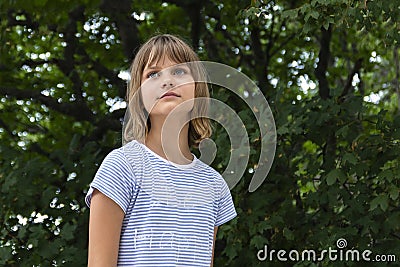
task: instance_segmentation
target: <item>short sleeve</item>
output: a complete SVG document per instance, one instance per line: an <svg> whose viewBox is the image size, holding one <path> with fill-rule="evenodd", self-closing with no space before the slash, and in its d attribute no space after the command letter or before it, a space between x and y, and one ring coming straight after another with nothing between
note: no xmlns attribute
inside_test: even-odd
<svg viewBox="0 0 400 267"><path fill-rule="evenodd" d="M111 199L120 206L122 210L126 213L135 188L134 178L132 170L127 161L121 149L116 149L109 153L103 161L95 175L85 199L87 206L90 207L91 199L94 189L96 189Z"/></svg>
<svg viewBox="0 0 400 267"><path fill-rule="evenodd" d="M235 209L230 191L225 181L221 176L221 180L220 184L221 188L221 192L218 205L218 209L217 216L215 224L215 226L219 226L229 221L235 217L237 216L236 210Z"/></svg>

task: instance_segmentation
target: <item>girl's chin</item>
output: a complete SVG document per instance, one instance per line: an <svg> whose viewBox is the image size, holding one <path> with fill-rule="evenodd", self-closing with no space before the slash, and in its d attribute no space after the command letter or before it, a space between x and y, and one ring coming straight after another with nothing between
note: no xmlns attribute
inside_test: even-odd
<svg viewBox="0 0 400 267"><path fill-rule="evenodd" d="M152 111L150 114L150 116L164 117L169 115L173 113L172 112L173 109L169 110L157 111ZM190 115L191 111L192 110L182 111L175 111L174 109L173 115L181 117L180 115L186 116Z"/></svg>
<svg viewBox="0 0 400 267"><path fill-rule="evenodd" d="M192 111L193 107L193 105L180 105L173 103L159 103L151 110L150 115L161 115L165 116L170 114L172 112L175 114L188 114Z"/></svg>

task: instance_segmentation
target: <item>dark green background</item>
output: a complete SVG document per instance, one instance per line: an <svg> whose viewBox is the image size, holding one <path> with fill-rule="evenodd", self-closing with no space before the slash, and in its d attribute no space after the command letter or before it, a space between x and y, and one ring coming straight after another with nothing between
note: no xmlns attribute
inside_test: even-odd
<svg viewBox="0 0 400 267"><path fill-rule="evenodd" d="M278 136L277 151L271 171L262 186L252 194L246 191L252 175L248 172L232 191L238 217L219 229L214 266L400 266L400 192L399 39L400 1L360 1L338 0L286 1L222 1L172 0L168 1L46 0L1 0L0 8L0 266L85 266L87 255L87 233L89 212L84 203L85 192L99 164L107 153L121 144L121 121L125 109L110 110L113 103L124 99L126 82L117 77L120 72L127 70L137 48L143 41L156 33L175 33L189 42L204 60L220 62L237 68L257 82L269 103L275 118ZM349 249L370 249L375 254L396 254L398 263L332 262L259 262L257 252L267 244L270 249L323 250L335 246L338 238L346 238ZM213 97L223 101L235 109L246 125L251 143L251 154L248 169L255 167L260 149L259 130L255 119L245 103L228 91L214 87ZM213 165L221 173L228 162L230 145L225 131L217 126L213 138L219 149Z"/></svg>

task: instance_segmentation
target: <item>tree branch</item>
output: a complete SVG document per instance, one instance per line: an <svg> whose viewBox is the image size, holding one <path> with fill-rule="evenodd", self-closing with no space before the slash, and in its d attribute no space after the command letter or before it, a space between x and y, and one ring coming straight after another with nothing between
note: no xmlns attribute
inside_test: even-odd
<svg viewBox="0 0 400 267"><path fill-rule="evenodd" d="M93 69L98 75L104 77L109 80L109 82L115 85L118 89L118 95L122 98L124 98L126 93L126 82L118 77L118 73L115 72L111 70L106 67L98 60L94 60L91 58L89 56L84 50L81 54L84 58L85 61L91 63L88 67L89 69Z"/></svg>
<svg viewBox="0 0 400 267"><path fill-rule="evenodd" d="M7 24L9 27L18 26L24 26L30 29L37 30L39 27L39 23L36 22L32 20L31 16L27 13L22 11L16 12L15 10L11 9L7 11ZM25 20L17 20L16 17L18 15L23 15L25 18Z"/></svg>
<svg viewBox="0 0 400 267"><path fill-rule="evenodd" d="M100 6L100 10L106 14L108 14L110 19L116 23L119 33L125 56L131 61L134 57L134 52L136 48L140 46L140 40L137 25L130 15L132 1L128 0L111 1L107 0L103 0Z"/></svg>
<svg viewBox="0 0 400 267"><path fill-rule="evenodd" d="M57 100L51 97L44 95L37 91L31 90L23 90L15 88L4 87L0 87L0 94L18 99L28 99L45 105L52 109L64 114L70 116L74 118L78 121L88 121L93 122L95 118L91 111L87 107L86 103L79 101L67 103L61 103Z"/></svg>
<svg viewBox="0 0 400 267"><path fill-rule="evenodd" d="M326 99L330 97L330 89L326 74L327 73L329 58L330 60L330 44L332 33L331 25L327 30L322 27L321 30L320 49L318 57L319 61L316 69L315 70L315 75L318 80L319 84L319 94L322 99Z"/></svg>
<svg viewBox="0 0 400 267"><path fill-rule="evenodd" d="M397 46L395 46L393 51L394 55L395 70L395 74L394 85L397 96L398 102L398 113L400 113L400 70L399 55L398 51L399 47Z"/></svg>
<svg viewBox="0 0 400 267"><path fill-rule="evenodd" d="M349 74L346 83L342 92L339 98L342 101L345 96L349 94L352 87L352 84L353 78L355 74L359 74L362 66L362 63L363 59L361 58L359 58L355 63L353 68L351 72Z"/></svg>
<svg viewBox="0 0 400 267"><path fill-rule="evenodd" d="M79 41L76 36L77 28L77 21L85 21L84 10L84 6L80 5L69 13L69 21L64 31L64 38L67 45L64 50L64 56L62 60L54 60L60 69L66 76L70 78L72 82L73 90L76 94L76 98L83 102L83 93L82 89L83 83L78 74L75 68L75 60L74 55L78 52Z"/></svg>
<svg viewBox="0 0 400 267"><path fill-rule="evenodd" d="M271 12L272 17L271 19L271 23L268 36L268 42L265 50L266 52L266 60L269 60L270 56L271 56L270 52L275 42L278 38L280 34L279 30L274 36L275 20L275 16L273 12ZM280 28L286 23L284 22L283 22Z"/></svg>
<svg viewBox="0 0 400 267"><path fill-rule="evenodd" d="M283 41L279 42L279 46L277 48L270 52L269 56L271 57L273 56L283 49L290 41L294 39L297 35L298 34L294 33L289 36Z"/></svg>
<svg viewBox="0 0 400 267"><path fill-rule="evenodd" d="M17 137L13 132L4 121L0 118L0 128L3 128L8 134L9 135L14 139Z"/></svg>
<svg viewBox="0 0 400 267"><path fill-rule="evenodd" d="M267 69L268 65L266 61L267 60L267 56L263 50L262 45L260 41L261 37L260 36L260 31L258 27L254 26L253 26L251 30L250 36L251 38L255 64L254 68L255 68L257 79L259 83L259 87L265 92L268 86L267 75Z"/></svg>
<svg viewBox="0 0 400 267"><path fill-rule="evenodd" d="M191 21L191 34L192 46L195 51L197 50L199 46L199 42L202 28L205 28L203 19L202 14L201 14L204 7L209 1L187 0L169 0L165 2L174 4L184 9L188 16Z"/></svg>
<svg viewBox="0 0 400 267"><path fill-rule="evenodd" d="M91 134L85 141L85 142L94 141L100 140L103 135L109 130L114 131L121 131L122 128L121 117L122 119L125 113L125 109L120 109L108 114L102 118L96 123L96 127L94 131Z"/></svg>

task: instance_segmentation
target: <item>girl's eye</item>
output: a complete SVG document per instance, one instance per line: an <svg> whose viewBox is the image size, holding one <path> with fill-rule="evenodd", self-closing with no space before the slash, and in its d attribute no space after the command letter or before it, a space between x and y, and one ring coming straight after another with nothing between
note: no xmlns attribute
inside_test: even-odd
<svg viewBox="0 0 400 267"><path fill-rule="evenodd" d="M147 78L155 78L159 77L160 73L159 75L159 72L151 72L147 74Z"/></svg>
<svg viewBox="0 0 400 267"><path fill-rule="evenodd" d="M174 70L173 74L176 75L180 76L185 74L188 72L184 69L182 68L178 68Z"/></svg>

